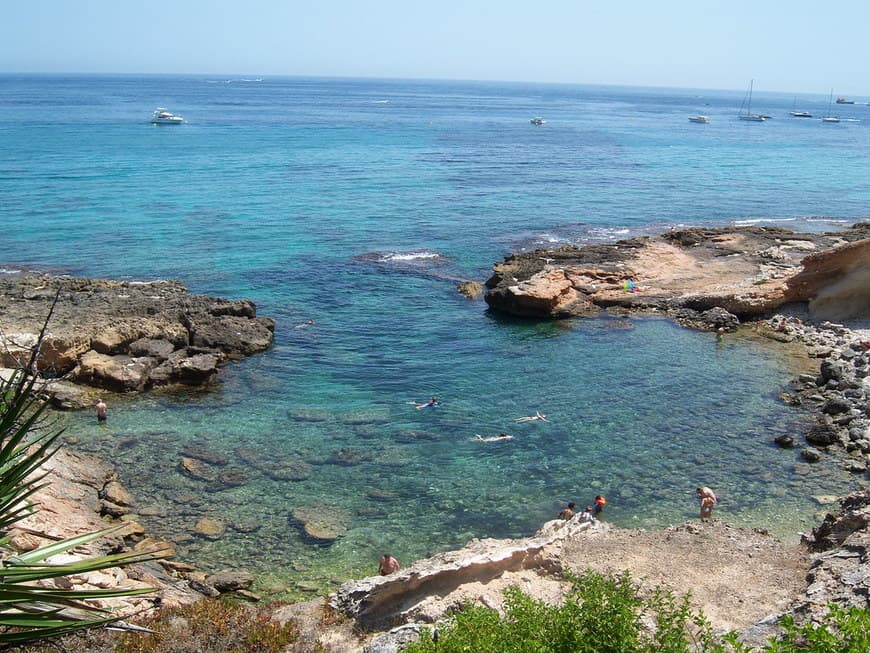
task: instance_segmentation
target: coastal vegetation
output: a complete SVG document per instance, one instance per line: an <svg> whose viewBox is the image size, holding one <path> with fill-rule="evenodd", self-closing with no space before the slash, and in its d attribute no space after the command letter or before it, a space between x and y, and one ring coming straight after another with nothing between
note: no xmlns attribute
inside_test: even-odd
<svg viewBox="0 0 870 653"><path fill-rule="evenodd" d="M457 611L446 625L424 630L419 641L402 649L407 653L460 653L470 651L485 651L492 653L856 653L870 650L870 610L831 605L824 623L806 622L800 626L790 614L782 618L783 635L757 648L742 643L735 632L717 636L702 612L691 609L689 594L679 599L669 590L658 588L644 598L628 572L617 575L587 572L571 577L572 587L562 605L552 605L532 598L515 586L505 591L505 615L484 606L468 604Z"/></svg>

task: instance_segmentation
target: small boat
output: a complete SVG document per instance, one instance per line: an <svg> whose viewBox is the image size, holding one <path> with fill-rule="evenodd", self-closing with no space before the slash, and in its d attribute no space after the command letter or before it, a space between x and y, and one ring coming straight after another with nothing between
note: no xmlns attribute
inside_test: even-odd
<svg viewBox="0 0 870 653"><path fill-rule="evenodd" d="M801 118L811 118L813 117L811 113L806 111L791 111L790 114L791 116Z"/></svg>
<svg viewBox="0 0 870 653"><path fill-rule="evenodd" d="M839 97L835 100L836 104L855 104L855 101L849 100L843 97Z"/></svg>
<svg viewBox="0 0 870 653"><path fill-rule="evenodd" d="M546 124L546 120L540 117L534 117L530 119L530 123L534 125L541 125Z"/></svg>
<svg viewBox="0 0 870 653"><path fill-rule="evenodd" d="M705 115L695 115L687 117L690 122L702 124L707 124L710 122L710 118Z"/></svg>
<svg viewBox="0 0 870 653"><path fill-rule="evenodd" d="M184 118L181 116L173 114L164 108L158 108L153 113L151 121L152 124L180 124L184 122Z"/></svg>
<svg viewBox="0 0 870 653"><path fill-rule="evenodd" d="M765 121L768 117L763 115L751 113L751 105L753 86L754 80L751 80L748 92L747 99L745 100L746 112L742 113L742 105L741 108L741 112L739 115L739 119L745 121L761 122Z"/></svg>
<svg viewBox="0 0 870 653"><path fill-rule="evenodd" d="M830 111L832 102L831 102L833 95L833 88L829 97L829 102L827 115L821 118L822 123L839 123L840 121L839 117L834 116L830 115ZM838 103L840 98L839 97L837 101Z"/></svg>

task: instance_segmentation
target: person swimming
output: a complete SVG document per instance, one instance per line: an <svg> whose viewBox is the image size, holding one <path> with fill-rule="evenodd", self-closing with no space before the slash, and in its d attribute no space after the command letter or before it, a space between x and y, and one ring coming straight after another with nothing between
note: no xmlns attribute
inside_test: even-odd
<svg viewBox="0 0 870 653"><path fill-rule="evenodd" d="M500 433L495 436L490 436L484 437L479 434L475 434L475 440L482 442L495 442L499 441L512 440L513 436L506 433Z"/></svg>
<svg viewBox="0 0 870 653"><path fill-rule="evenodd" d="M546 415L541 414L538 410L534 416L526 416L514 419L514 422L521 423L539 420L544 421L549 421L546 419Z"/></svg>
<svg viewBox="0 0 870 653"><path fill-rule="evenodd" d="M422 404L418 404L415 406L419 411L419 409L432 408L440 406L440 402L437 396L432 396L428 401Z"/></svg>

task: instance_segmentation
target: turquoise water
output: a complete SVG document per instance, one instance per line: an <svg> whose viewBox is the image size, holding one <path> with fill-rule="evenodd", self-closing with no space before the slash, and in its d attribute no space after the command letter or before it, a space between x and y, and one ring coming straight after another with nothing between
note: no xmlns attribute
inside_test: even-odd
<svg viewBox="0 0 870 653"><path fill-rule="evenodd" d="M618 525L656 528L695 515L694 486L714 486L722 501L717 513L735 523L769 527L787 538L812 525L818 505L811 496L844 492L852 480L832 468L802 465L796 453L770 445L775 434L800 431L804 417L776 399L793 372L778 350L732 339L718 347L711 335L687 331L661 319L537 323L503 318L454 291L457 279L485 279L504 254L549 244L595 242L679 225L767 221L824 230L863 219L869 192L866 106L843 107L858 121L831 125L786 118L794 97L758 94L759 110L778 117L760 125L736 120L742 92L442 82L268 78L258 81L195 77L98 77L0 76L0 189L5 271L29 267L92 277L181 279L194 292L253 299L277 324L274 348L226 368L222 386L210 392L111 399L109 426L98 429L90 413L63 416L75 446L117 462L150 531L178 542L180 557L208 568L245 567L261 574L261 586L320 587L371 572L385 550L405 561L462 544L470 538L528 535L571 499L583 505L599 492L608 496L607 518ZM289 516L293 509L316 504L340 520L347 532L330 547L310 543ZM180 458L192 445L224 457L225 483L193 480L177 471ZM194 538L189 529L204 515L227 521L233 528L217 542ZM182 126L154 127L147 123L155 106L165 106L189 120ZM412 404L436 393L444 403L439 409L418 411ZM516 436L509 442L480 443L473 437L507 431ZM802 108L823 111L827 99L805 97ZM685 116L701 112L711 116L710 125L691 125ZM539 409L549 422L513 423ZM549 121L538 128L528 123L537 114Z"/></svg>

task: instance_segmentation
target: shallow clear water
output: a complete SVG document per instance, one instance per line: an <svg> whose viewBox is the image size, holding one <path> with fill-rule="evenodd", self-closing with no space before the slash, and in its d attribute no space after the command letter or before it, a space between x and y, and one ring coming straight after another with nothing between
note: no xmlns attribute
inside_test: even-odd
<svg viewBox="0 0 870 653"><path fill-rule="evenodd" d="M658 527L695 515L694 486L711 485L722 499L717 514L739 524L768 527L786 537L810 526L818 506L811 496L844 492L852 481L834 468L800 465L797 454L771 445L774 435L800 430L803 417L776 398L795 371L779 349L732 337L719 347L711 335L683 330L666 320L518 321L495 315L455 292L456 280L487 277L492 264L509 252L554 243L599 241L686 224L773 220L815 229L831 228L863 217L870 184L864 173L869 133L862 121L831 126L785 118L794 98L759 94L760 110L783 117L753 126L736 120L741 93L561 86L268 78L260 82L188 77L0 77L0 202L6 270L26 265L93 277L181 279L195 292L253 299L277 324L274 348L228 367L216 391L112 399L108 427L98 428L89 413L63 417L77 445L118 463L150 530L179 542L180 556L210 569L237 565L261 572L261 585L318 586L371 572L385 550L405 561L476 538L528 535L571 499L582 505L600 492L608 496L607 518L622 526ZM330 547L306 542L290 517L292 509L315 504L338 516L348 531ZM196 481L177 471L180 458L192 445L223 455L237 485ZM236 526L218 542L192 538L189 529L204 515ZM156 105L186 116L185 126L152 127L147 121ZM416 410L412 404L437 394L444 404L435 410ZM516 436L508 442L480 443L473 437L503 432ZM692 125L685 116L704 110L712 124ZM549 422L513 423L539 409ZM527 121L536 114L549 120L539 128Z"/></svg>

